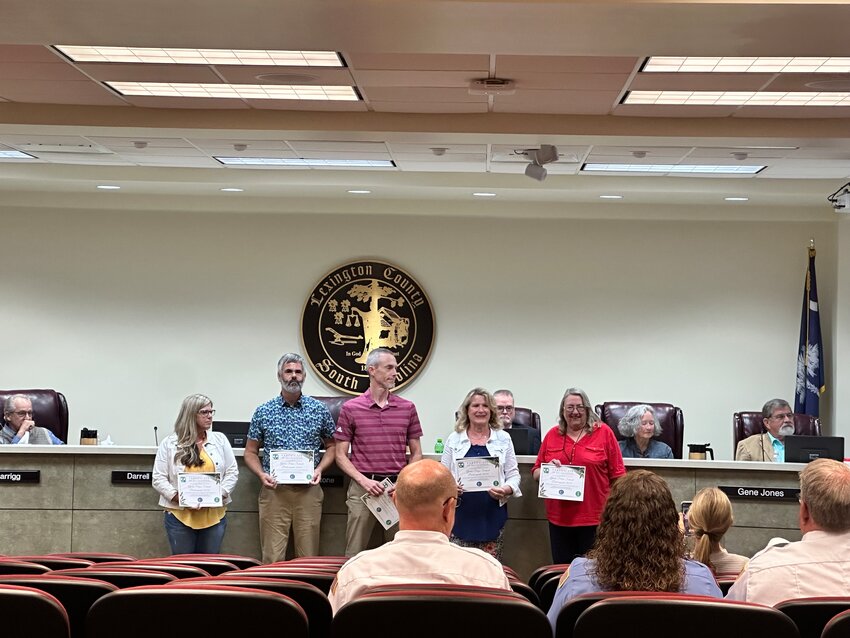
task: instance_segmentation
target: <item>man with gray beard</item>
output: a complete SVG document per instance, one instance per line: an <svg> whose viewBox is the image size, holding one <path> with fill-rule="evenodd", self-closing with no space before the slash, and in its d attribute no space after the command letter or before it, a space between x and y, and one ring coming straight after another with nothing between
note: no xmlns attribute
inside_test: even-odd
<svg viewBox="0 0 850 638"><path fill-rule="evenodd" d="M785 452L784 438L789 435L793 435L795 431L794 413L787 401L780 399L772 399L763 406L762 415L765 432L753 435L739 442L736 451L735 460L742 461L784 462Z"/></svg>
<svg viewBox="0 0 850 638"><path fill-rule="evenodd" d="M323 491L319 483L323 472L334 462L335 452L334 431L335 425L326 407L319 401L301 393L305 377L303 358L297 354L287 353L278 361L278 378L281 385L281 394L255 409L250 425L244 456L246 466L259 477L262 486L258 497L260 540L263 564L284 560L291 527L293 531L294 548L296 557L319 555L320 526L322 511ZM272 452L279 450L313 451L315 471L309 483L281 483L272 476L269 463ZM320 451L323 445L326 450L320 461ZM263 449L262 461L258 455L261 444Z"/></svg>

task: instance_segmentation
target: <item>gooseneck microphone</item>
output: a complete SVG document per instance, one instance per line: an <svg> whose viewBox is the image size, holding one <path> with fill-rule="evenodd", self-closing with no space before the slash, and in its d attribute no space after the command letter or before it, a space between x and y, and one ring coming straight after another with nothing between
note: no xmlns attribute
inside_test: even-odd
<svg viewBox="0 0 850 638"><path fill-rule="evenodd" d="M154 433L155 437L156 446L158 447L158 436L157 431L158 429L156 425L154 425L153 428Z"/></svg>

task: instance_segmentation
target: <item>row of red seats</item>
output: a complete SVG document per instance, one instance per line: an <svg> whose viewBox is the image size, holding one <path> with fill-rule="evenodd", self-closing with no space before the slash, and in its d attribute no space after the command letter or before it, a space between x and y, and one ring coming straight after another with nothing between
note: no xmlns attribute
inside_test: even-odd
<svg viewBox="0 0 850 638"><path fill-rule="evenodd" d="M309 557L264 566L252 558L230 555L189 555L140 560L113 554L0 557L0 616L13 624L4 624L7 635L75 638L115 636L185 636L187 628L182 619L198 618L218 629L244 630L246 621L271 631L285 625L287 636L313 638L358 636L371 626L374 631L401 628L406 637L517 630L523 636L549 638L551 631L542 606L535 605L541 582L550 582L552 572L561 573L566 566L547 566L536 571L526 585L513 570L505 568L515 592L448 585L397 585L376 588L342 608L333 620L326 594L345 557ZM725 631L735 635L751 631L771 632L771 638L804 638L833 637L850 630L850 598L822 598L788 601L773 608L688 595L647 592L609 592L579 596L563 607L558 616L556 638L614 635L613 630L659 637L713 638ZM29 569L13 575L6 570Z"/></svg>

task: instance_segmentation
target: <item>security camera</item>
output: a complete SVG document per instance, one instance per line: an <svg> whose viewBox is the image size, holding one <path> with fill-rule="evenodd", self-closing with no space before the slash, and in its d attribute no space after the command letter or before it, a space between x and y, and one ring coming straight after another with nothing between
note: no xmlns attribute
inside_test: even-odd
<svg viewBox="0 0 850 638"><path fill-rule="evenodd" d="M541 182L545 180L547 176L548 172L546 168L539 164L533 162L527 165L525 171L525 175L534 179Z"/></svg>

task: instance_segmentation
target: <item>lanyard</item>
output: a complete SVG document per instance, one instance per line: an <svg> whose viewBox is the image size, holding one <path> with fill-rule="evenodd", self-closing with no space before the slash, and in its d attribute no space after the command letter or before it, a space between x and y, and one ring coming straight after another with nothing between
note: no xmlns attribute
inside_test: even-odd
<svg viewBox="0 0 850 638"><path fill-rule="evenodd" d="M582 429L582 430L577 439L575 439L568 461L568 465L573 465L573 462L578 444L578 442L585 436L586 429ZM565 430L565 435L563 451L566 457L566 441L568 437L569 439L569 435Z"/></svg>

